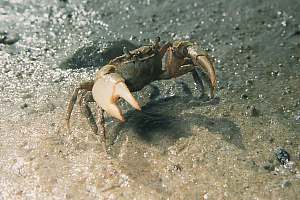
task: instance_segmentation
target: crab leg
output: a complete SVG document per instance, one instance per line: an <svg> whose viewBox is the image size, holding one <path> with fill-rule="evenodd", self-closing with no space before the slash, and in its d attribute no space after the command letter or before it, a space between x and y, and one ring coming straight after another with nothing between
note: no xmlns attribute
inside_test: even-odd
<svg viewBox="0 0 300 200"><path fill-rule="evenodd" d="M91 91L94 83L94 81L85 81L87 82L82 82L79 86L74 89L72 96L68 104L67 111L65 118L66 128L67 126L68 131L70 131L70 117L73 110L74 104L75 104L77 100L78 94L80 90Z"/></svg>
<svg viewBox="0 0 300 200"><path fill-rule="evenodd" d="M110 115L122 121L125 121L122 113L120 109L116 104L119 98L120 97L124 98L131 106L138 110L142 110L141 109L138 103L134 97L133 97L125 83L125 81L119 74L115 73L109 73L101 76L97 78L95 82L93 87L92 92L94 99L98 105L99 106Z"/></svg>
<svg viewBox="0 0 300 200"><path fill-rule="evenodd" d="M104 115L104 111L101 107L97 106L97 110L99 115L99 119L98 122L100 126L100 135L102 135L102 144L104 145L103 147L106 152L106 133L105 124Z"/></svg>
<svg viewBox="0 0 300 200"><path fill-rule="evenodd" d="M79 98L79 103L81 112L85 117L88 121L91 128L95 134L98 134L98 129L95 118L94 117L92 113L91 109L88 104L90 102L94 102L94 100L90 91L84 91L80 99Z"/></svg>

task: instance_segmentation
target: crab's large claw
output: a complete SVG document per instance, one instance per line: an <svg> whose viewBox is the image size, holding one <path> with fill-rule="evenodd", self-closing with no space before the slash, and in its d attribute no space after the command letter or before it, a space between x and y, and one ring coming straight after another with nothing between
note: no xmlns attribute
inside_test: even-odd
<svg viewBox="0 0 300 200"><path fill-rule="evenodd" d="M124 79L118 74L116 73L109 73L97 78L94 84L92 91L93 97L97 104L99 106L104 110L110 115L122 121L125 121L122 113L120 109L116 104L117 100L121 97L123 98L131 105L136 109L141 110L141 109L138 103L134 97L133 97L125 83Z"/></svg>
<svg viewBox="0 0 300 200"><path fill-rule="evenodd" d="M216 78L215 67L211 59L207 54L207 53L202 50L200 50L198 46L194 45L192 45L187 47L188 54L192 59L194 64L198 65L196 66L201 66L204 70L208 77L210 82L210 87L211 91L210 92L210 96L213 98L215 94L217 83Z"/></svg>

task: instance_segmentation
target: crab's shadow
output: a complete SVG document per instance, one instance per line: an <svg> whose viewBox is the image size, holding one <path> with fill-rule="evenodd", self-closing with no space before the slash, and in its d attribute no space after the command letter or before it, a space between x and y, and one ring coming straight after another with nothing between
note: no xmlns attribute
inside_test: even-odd
<svg viewBox="0 0 300 200"><path fill-rule="evenodd" d="M201 99L189 96L174 96L172 97L162 98L150 102L143 106L141 112L132 110L127 112L125 116L127 120L126 123L119 123L112 128L113 135L117 136L125 132L131 131L144 141L152 144L164 149L172 145L181 137L188 137L195 133L191 132L193 127L200 127L207 128L212 133L222 135L224 140L232 144L241 149L244 149L243 139L239 127L227 118L217 117L213 117L211 118L201 114L196 114L195 110L200 109L205 106L214 106L218 101L217 99L210 101L203 102Z"/></svg>

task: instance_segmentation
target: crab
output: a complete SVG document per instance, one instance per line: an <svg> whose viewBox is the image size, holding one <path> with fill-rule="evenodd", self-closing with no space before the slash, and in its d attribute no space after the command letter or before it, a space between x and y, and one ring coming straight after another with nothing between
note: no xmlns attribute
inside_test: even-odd
<svg viewBox="0 0 300 200"><path fill-rule="evenodd" d="M113 117L118 119L123 122L125 121L123 113L116 103L121 98L125 99L134 109L141 110L140 105L131 93L141 90L145 86L154 81L161 80L165 80L178 77L191 72L197 88L201 91L201 97L204 93L203 79L207 82L210 87L210 97L214 98L217 83L216 78L215 68L213 63L211 57L196 44L190 41L181 41L167 42L162 45L158 36L155 41L151 45L146 45L131 51L124 48L124 54L112 60L106 65L97 70L94 80L86 81L82 82L75 88L68 105L65 121L68 130L70 131L70 119L73 108L79 95L79 105L84 116L87 118L92 130L96 134L102 133L104 142L106 137L105 129L104 112ZM98 113L99 111L99 123L101 127L101 132L89 106L89 102L96 102ZM165 56L165 67L163 68L162 60Z"/></svg>

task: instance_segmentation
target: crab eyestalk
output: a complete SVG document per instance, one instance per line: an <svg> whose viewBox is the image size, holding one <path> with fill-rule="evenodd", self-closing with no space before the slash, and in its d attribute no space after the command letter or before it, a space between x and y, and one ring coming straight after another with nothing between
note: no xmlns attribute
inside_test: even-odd
<svg viewBox="0 0 300 200"><path fill-rule="evenodd" d="M97 104L99 106L104 110L110 115L122 121L125 121L122 113L120 109L116 104L116 103L120 97L124 98L131 106L138 110L142 110L141 109L138 103L134 97L133 97L125 83L124 79L118 74L116 73L109 73L97 78L94 84L92 91L93 97Z"/></svg>
<svg viewBox="0 0 300 200"><path fill-rule="evenodd" d="M199 50L197 46L193 45L187 47L187 53L192 59L194 64L198 65L196 66L201 66L203 70L204 70L208 77L210 82L210 95L212 99L214 97L217 85L215 67L211 59L207 53L201 50Z"/></svg>

